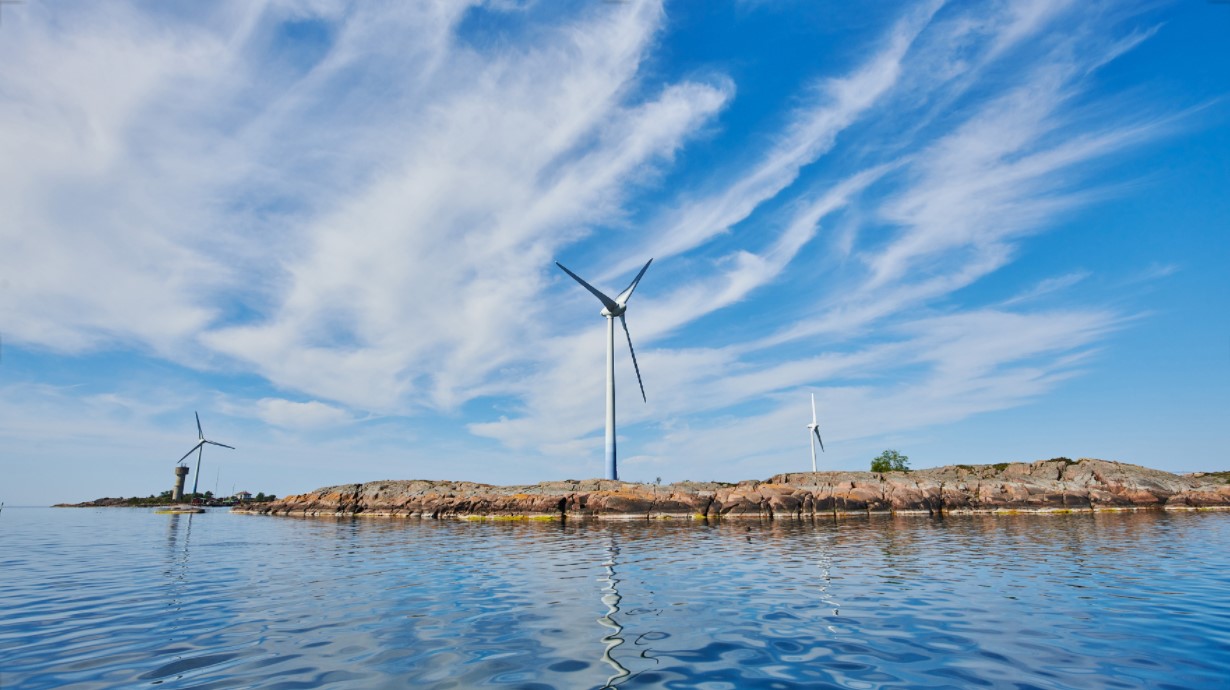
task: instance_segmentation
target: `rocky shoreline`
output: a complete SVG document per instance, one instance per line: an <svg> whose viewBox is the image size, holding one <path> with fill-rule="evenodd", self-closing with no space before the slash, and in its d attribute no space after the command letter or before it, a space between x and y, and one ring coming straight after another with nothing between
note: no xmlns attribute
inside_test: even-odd
<svg viewBox="0 0 1230 690"><path fill-rule="evenodd" d="M681 482L669 485L640 484L608 480L555 481L523 486L496 486L469 482L395 480L333 486L271 502L237 505L232 512L295 516L360 516L431 519L634 519L679 518L713 520L736 518L788 519L867 514L932 514L1125 510L1134 509L1230 509L1230 486L1226 473L1179 475L1129 464L1093 459L1070 460L1062 458L1028 463L944 467L908 472L828 472L779 474L765 481L748 480L734 484L715 482Z"/></svg>

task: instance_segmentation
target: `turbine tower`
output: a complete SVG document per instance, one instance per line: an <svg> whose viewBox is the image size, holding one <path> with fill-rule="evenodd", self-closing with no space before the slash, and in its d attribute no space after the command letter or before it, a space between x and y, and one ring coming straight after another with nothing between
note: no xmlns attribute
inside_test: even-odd
<svg viewBox="0 0 1230 690"><path fill-rule="evenodd" d="M600 313L607 319L606 388L606 413L605 466L607 479L617 480L615 404L614 351L614 319L618 317L625 333L642 395L643 401L647 401L625 317L628 301L639 282L652 262L652 257L644 266L625 290L612 299L589 284L577 275L558 262L555 264L596 297L604 305Z"/></svg>
<svg viewBox="0 0 1230 690"><path fill-rule="evenodd" d="M193 452L197 452L198 456L196 471L194 474L194 484L192 493L195 498L199 482L199 473L202 453L204 444L209 444L231 449L235 447L205 439L199 418L199 413L194 412L198 429L198 442L178 461L177 472L177 477L183 477L180 473L180 468L187 470L182 466L183 460L187 459ZM182 478L177 481L177 488L181 496L172 498L176 500L182 497Z"/></svg>
<svg viewBox="0 0 1230 690"><path fill-rule="evenodd" d="M814 394L811 394L812 418L812 422L806 426L809 431L809 438L811 449L812 469L813 473L817 471L817 463L815 446L818 440L822 452L824 452L824 448L818 427Z"/></svg>

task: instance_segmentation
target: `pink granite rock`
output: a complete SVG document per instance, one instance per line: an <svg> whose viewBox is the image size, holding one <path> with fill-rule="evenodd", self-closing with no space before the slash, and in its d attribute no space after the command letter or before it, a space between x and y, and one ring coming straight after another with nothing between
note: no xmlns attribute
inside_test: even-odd
<svg viewBox="0 0 1230 690"><path fill-rule="evenodd" d="M525 486L497 486L468 482L392 480L329 487L268 503L241 504L236 511L280 515L361 515L422 518L549 517L567 519L606 518L751 518L802 519L832 514L911 513L1134 509L1230 508L1230 486L1215 474L1182 476L1133 465L1092 459L1073 461L1062 459L1025 463L943 467L907 472L830 472L778 474L766 481L749 480L735 484L685 482L664 486L605 480L557 481Z"/></svg>

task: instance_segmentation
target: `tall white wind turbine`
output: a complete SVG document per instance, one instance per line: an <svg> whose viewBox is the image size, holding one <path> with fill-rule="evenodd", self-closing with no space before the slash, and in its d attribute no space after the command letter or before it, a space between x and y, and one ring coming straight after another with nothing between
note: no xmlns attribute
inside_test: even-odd
<svg viewBox="0 0 1230 690"><path fill-rule="evenodd" d="M615 392L614 365L614 319L618 317L625 333L642 395L643 401L647 401L625 317L627 303L652 261L652 257L627 287L614 300L598 290L558 262L555 264L596 297L604 305L600 313L607 319L606 394L606 420L605 457L606 479L618 480L616 456Z"/></svg>
<svg viewBox="0 0 1230 690"><path fill-rule="evenodd" d="M822 452L824 452L824 448L818 427L814 394L811 394L812 422L807 425L811 450L812 468L813 473L817 471L816 443L818 441Z"/></svg>
<svg viewBox="0 0 1230 690"><path fill-rule="evenodd" d="M202 453L204 444L209 444L231 449L236 449L228 445L205 439L199 418L199 413L194 412L198 429L198 442L177 462L181 463L186 459L194 452L198 453L198 458L196 468L194 475L194 482L192 495L195 497L198 487L199 473Z"/></svg>

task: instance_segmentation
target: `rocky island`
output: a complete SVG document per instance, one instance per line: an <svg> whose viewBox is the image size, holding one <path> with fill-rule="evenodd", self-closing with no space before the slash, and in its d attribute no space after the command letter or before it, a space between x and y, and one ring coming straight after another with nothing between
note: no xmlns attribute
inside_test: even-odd
<svg viewBox="0 0 1230 690"><path fill-rule="evenodd" d="M776 475L764 481L749 480L734 484L717 482L680 482L668 485L630 483L613 480L566 480L522 486L496 486L470 482L395 480L333 486L261 504L239 504L232 511L259 514L299 516L361 516L411 518L645 519L660 518L717 519L740 518L788 519L880 513L941 515L947 513L1081 511L1140 509L1230 509L1230 473L1178 475L1135 465L1092 459L1071 460L1061 458L1034 462L951 466L905 472L807 472Z"/></svg>

